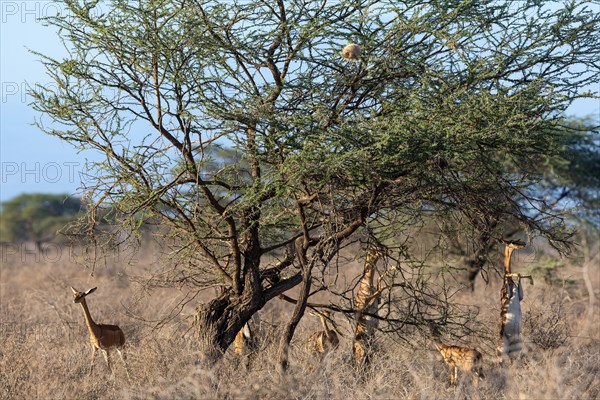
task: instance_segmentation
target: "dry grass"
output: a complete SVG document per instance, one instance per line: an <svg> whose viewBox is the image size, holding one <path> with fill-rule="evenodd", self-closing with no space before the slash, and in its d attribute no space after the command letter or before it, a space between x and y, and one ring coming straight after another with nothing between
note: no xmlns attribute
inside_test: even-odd
<svg viewBox="0 0 600 400"><path fill-rule="evenodd" d="M0 296L0 398L171 399L464 399L600 399L600 320L597 310L588 318L588 293L583 282L581 267L569 266L560 271L562 278L569 278L569 286L550 285L539 280L533 287L526 285L526 296L523 302L525 349L522 359L510 368L502 369L494 362L493 349L496 343L479 342L478 347L484 352L486 380L474 388L466 378L456 389L448 386L449 372L432 345L422 349L409 349L382 337L370 368L364 376L358 376L352 368L349 336L341 338L340 350L322 360L304 352L303 340L320 325L315 318L305 318L299 328L291 352L290 374L283 383L279 381L274 365L277 327L289 317L289 305L278 300L261 312L261 343L259 351L247 360L241 359L230 350L219 363L208 368L200 361L189 326L189 318L198 298L183 307L183 312L158 329L155 322L163 317L187 295L179 290L157 290L147 293L126 274L132 270L122 261L108 260L109 267L96 268L94 276L66 258L23 260L22 255L2 254ZM119 324L127 336L127 363L131 379L127 375L118 357L113 357L114 374L108 372L101 357L97 357L93 374L88 376L91 350L80 307L71 302L70 284L81 290L96 286L100 289L89 298L90 311L97 322ZM499 288L496 282L486 287L480 282L476 294L464 293L459 300L480 305L482 319L496 325L498 318ZM596 292L600 285L598 265L590 265L591 281Z"/></svg>

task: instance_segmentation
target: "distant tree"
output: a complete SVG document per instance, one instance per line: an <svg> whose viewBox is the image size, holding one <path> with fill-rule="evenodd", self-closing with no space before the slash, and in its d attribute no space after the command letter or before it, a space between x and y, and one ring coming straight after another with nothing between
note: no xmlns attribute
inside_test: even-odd
<svg viewBox="0 0 600 400"><path fill-rule="evenodd" d="M42 244L55 239L58 231L81 216L82 207L80 199L66 195L44 194L22 194L1 204L0 219L1 233L3 240L24 242L25 241L34 241L39 251Z"/></svg>
<svg viewBox="0 0 600 400"><path fill-rule="evenodd" d="M435 287L403 251L402 238L427 215L443 219L456 212L481 232L504 221L516 221L535 235L542 235L561 251L568 247L570 236L557 203L527 190L542 180L538 163L561 152L561 136L554 134L568 106L577 98L594 96L582 89L600 78L599 14L582 1L567 1L562 7L539 0L394 1L390 0L215 1L173 0L140 2L110 1L64 1L68 13L47 21L58 29L68 51L63 59L40 55L56 85L34 88L35 109L50 117L52 124L38 123L45 132L104 155L106 160L92 166L89 214L107 202L115 211L119 225L133 233L148 217L170 228L164 232L174 238L175 255L184 259L170 269L174 285L186 285L196 291L219 285L222 289L212 301L198 308L196 323L200 350L212 359L220 356L250 317L283 292L301 286L294 311L282 332L279 364L285 371L288 347L313 291L326 290L344 265L337 256L343 246L360 237L389 246L388 257L399 261L385 295L380 328L403 336L405 328L435 317L447 324L459 317L444 286ZM228 145L239 155L216 169L213 148ZM350 42L360 45L358 60L345 61L340 52ZM336 307L349 310L348 289L337 293ZM504 233L493 231L494 240Z"/></svg>
<svg viewBox="0 0 600 400"><path fill-rule="evenodd" d="M540 182L538 190L564 203L570 203L572 211L571 221L584 221L592 227L600 230L600 127L598 123L586 118L582 119L569 119L557 127L562 134L563 138L560 153L553 157L548 157L547 161L540 166L544 179Z"/></svg>
<svg viewBox="0 0 600 400"><path fill-rule="evenodd" d="M540 211L532 210L533 214L541 214L548 208L561 208L566 211L564 216L572 226L600 229L600 144L599 127L588 119L568 118L557 124L553 133L558 138L559 152L542 157L537 165L530 169L530 173L538 175L540 179L525 190L528 196L542 198L546 200L545 209ZM501 253L497 251L498 243L497 238L509 239L514 235L527 235L526 229L518 220L489 215L486 223L479 225L473 222L463 213L453 213L443 220L439 227L439 232L444 237L439 246L452 255L461 257L468 281L472 288L476 277L489 266L493 267L492 261L498 260Z"/></svg>

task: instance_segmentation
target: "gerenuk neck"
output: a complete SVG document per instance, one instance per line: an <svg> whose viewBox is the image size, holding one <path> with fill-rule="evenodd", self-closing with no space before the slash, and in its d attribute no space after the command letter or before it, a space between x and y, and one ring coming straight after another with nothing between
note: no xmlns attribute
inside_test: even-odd
<svg viewBox="0 0 600 400"><path fill-rule="evenodd" d="M92 318L86 302L84 298L80 303L83 309L85 321L88 328L92 333L97 328L97 324L94 322Z"/></svg>
<svg viewBox="0 0 600 400"><path fill-rule="evenodd" d="M505 249L504 268L505 274L510 274L511 272L511 256L514 249L512 246L506 246Z"/></svg>

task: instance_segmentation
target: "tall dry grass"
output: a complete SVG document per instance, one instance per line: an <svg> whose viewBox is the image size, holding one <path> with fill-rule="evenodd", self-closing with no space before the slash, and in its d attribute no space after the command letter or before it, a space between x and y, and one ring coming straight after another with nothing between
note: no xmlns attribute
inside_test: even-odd
<svg viewBox="0 0 600 400"><path fill-rule="evenodd" d="M220 363L209 366L202 362L196 350L192 332L189 328L194 307L200 298L188 302L187 291L175 289L148 289L142 280L132 278L140 269L151 268L153 255L148 251L134 266L123 260L110 259L94 270L83 268L68 257L48 258L23 257L22 253L2 254L0 294L0 398L91 399L453 399L600 399L600 317L597 310L590 310L589 292L583 278L584 267L573 265L562 268L552 282L536 281L534 286L525 285L523 336L525 345L522 358L509 368L501 368L495 363L494 341L472 338L484 355L486 379L476 388L465 378L456 389L449 387L449 371L432 345L422 339L423 348L411 348L379 335L378 352L374 355L371 366L363 375L356 374L351 363L350 328L337 316L343 334L340 350L322 359L305 353L303 341L320 326L315 318L305 318L300 325L291 350L289 375L281 382L276 372L277 329L289 316L290 305L278 300L261 311L260 340L257 353L241 358L229 350ZM71 302L70 285L82 290L97 286L98 290L87 300L95 322L119 324L127 336L127 364L130 380L118 356L113 355L113 375L108 372L101 356L96 357L93 375L88 375L91 350L81 308ZM475 294L464 293L456 300L481 307L480 318L495 331L499 313L499 282L479 283ZM600 279L598 266L588 259L589 282L598 295ZM158 323L170 314L171 318L163 324ZM171 315L180 305L182 313Z"/></svg>

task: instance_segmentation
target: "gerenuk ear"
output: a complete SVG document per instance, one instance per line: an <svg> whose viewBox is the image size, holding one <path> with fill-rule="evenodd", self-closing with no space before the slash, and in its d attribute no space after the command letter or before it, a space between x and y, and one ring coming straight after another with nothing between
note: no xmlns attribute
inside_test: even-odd
<svg viewBox="0 0 600 400"><path fill-rule="evenodd" d="M94 292L97 288L98 287L93 287L95 288L92 288L86 291L85 294L86 296Z"/></svg>

